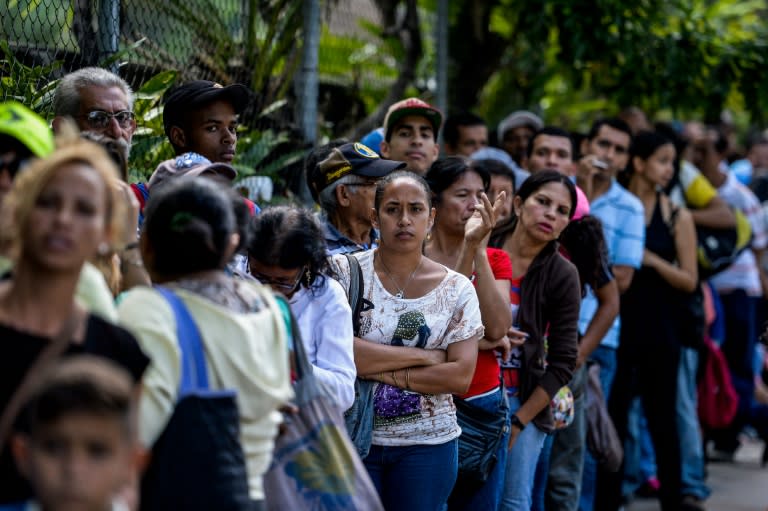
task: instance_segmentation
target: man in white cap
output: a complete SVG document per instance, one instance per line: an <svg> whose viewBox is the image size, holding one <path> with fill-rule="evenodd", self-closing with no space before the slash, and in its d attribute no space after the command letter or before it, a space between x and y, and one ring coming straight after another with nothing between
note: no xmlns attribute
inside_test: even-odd
<svg viewBox="0 0 768 511"><path fill-rule="evenodd" d="M500 122L498 126L497 133L498 142L501 148L505 150L515 161L521 168L527 168L527 157L528 145L531 139L536 132L543 127L543 122L541 118L535 114L529 111L520 110L513 112Z"/></svg>

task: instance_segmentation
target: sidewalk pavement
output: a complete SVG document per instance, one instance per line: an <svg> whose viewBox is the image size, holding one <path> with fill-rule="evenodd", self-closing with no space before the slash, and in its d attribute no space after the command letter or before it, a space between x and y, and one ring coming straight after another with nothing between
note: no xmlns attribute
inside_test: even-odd
<svg viewBox="0 0 768 511"><path fill-rule="evenodd" d="M708 476L707 482L713 493L705 503L707 511L768 511L768 467L761 469L760 462L763 446L763 442L752 439L745 442L737 452L733 463L719 463L711 462L707 464ZM660 511L658 501L649 499L636 499L627 507L625 511Z"/></svg>

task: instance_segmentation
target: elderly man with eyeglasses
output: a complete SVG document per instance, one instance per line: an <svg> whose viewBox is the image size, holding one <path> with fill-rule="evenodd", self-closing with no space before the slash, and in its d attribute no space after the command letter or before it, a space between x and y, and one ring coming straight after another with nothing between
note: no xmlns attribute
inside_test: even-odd
<svg viewBox="0 0 768 511"><path fill-rule="evenodd" d="M126 81L110 71L96 67L86 67L65 75L55 89L53 103L55 117L52 124L54 131L57 132L64 118L69 117L74 120L82 132L113 139L124 152L126 162L129 155L132 138L136 128L136 121L132 110L134 101L133 91Z"/></svg>
<svg viewBox="0 0 768 511"><path fill-rule="evenodd" d="M321 208L328 254L352 253L375 248L377 235L372 223L372 213L377 180L390 173L407 167L405 162L382 159L377 153L361 143L347 143L331 150L327 157L318 163L308 177L309 185L318 198L318 202Z"/></svg>

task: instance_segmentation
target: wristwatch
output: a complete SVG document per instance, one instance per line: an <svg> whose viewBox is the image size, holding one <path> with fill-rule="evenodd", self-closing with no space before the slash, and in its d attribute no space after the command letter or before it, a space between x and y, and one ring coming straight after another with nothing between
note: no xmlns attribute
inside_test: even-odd
<svg viewBox="0 0 768 511"><path fill-rule="evenodd" d="M517 427L521 432L525 427L526 425L521 421L517 415L514 414L510 416L511 425Z"/></svg>

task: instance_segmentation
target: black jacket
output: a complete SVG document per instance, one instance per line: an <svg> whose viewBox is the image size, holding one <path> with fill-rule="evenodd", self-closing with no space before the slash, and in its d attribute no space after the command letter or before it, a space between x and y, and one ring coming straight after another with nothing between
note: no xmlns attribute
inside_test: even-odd
<svg viewBox="0 0 768 511"><path fill-rule="evenodd" d="M520 402L525 402L537 386L541 386L551 398L569 381L575 368L578 346L578 321L581 297L579 278L576 268L559 253L558 243L552 241L533 260L521 283L520 302L516 321L522 331L530 335L522 347L522 367L520 373ZM549 406L535 417L534 422L540 429L550 433L553 429L553 419ZM547 352L544 342L547 336Z"/></svg>

